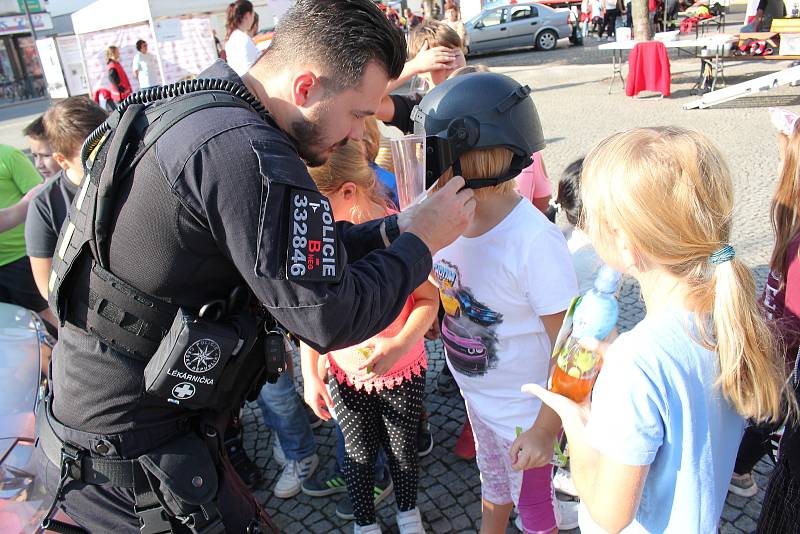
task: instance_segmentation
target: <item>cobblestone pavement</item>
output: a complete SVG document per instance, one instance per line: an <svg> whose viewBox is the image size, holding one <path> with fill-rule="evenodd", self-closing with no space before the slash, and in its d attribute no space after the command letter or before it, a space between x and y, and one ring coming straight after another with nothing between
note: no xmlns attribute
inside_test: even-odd
<svg viewBox="0 0 800 534"><path fill-rule="evenodd" d="M734 238L737 254L752 265L762 284L773 238L768 219L769 201L775 184L777 146L765 107L777 105L800 111L798 89L785 87L760 96L748 97L714 109L683 111L681 105L694 97L688 95L700 69L697 60L672 53L672 98L653 98L627 99L618 81L609 96L610 54L596 49L597 41L592 39L584 48L571 48L564 42L552 53L525 51L472 58L469 63L482 63L531 85L548 142L544 155L551 177L556 177L569 162L586 153L591 146L610 133L632 126L675 124L700 129L715 139L731 166L736 186L737 204ZM475 463L458 459L451 452L466 416L460 396L443 396L435 391L435 379L444 363L441 344L430 343L426 404L437 443L432 453L420 461L419 505L430 532L438 534L476 532L480 511L480 483ZM352 532L352 525L335 517L336 497L312 498L302 495L284 500L273 497L270 491L280 472L271 460L270 433L263 425L256 405L244 411L246 449L265 473L265 480L256 490L256 495L286 532ZM721 523L722 534L753 533L771 467L765 460L756 467L755 477L760 488L758 495L751 500L729 495ZM627 279L622 290L620 329L630 329L644 313L637 286ZM769 65L736 62L725 67L729 85L780 67ZM330 422L315 430L322 469L333 465L334 433ZM396 532L392 496L379 506L379 517L385 532ZM734 6L739 16L729 16L729 21L740 22L743 6ZM507 532L518 532L510 525Z"/></svg>

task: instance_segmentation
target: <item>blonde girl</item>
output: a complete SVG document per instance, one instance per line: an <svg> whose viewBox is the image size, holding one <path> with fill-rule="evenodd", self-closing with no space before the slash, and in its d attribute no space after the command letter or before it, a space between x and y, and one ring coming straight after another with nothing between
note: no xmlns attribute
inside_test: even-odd
<svg viewBox="0 0 800 534"><path fill-rule="evenodd" d="M570 443L573 479L582 501L580 525L583 534L598 532L716 532L746 417L762 421L780 419L782 399L787 399L782 368L769 330L757 302L754 279L749 269L737 259L731 243L733 188L730 173L718 149L700 132L674 127L636 129L613 135L599 144L586 158L582 181L584 225L601 258L610 265L637 278L648 313L640 323L609 345L589 409L531 384L526 390L539 396L560 415Z"/></svg>
<svg viewBox="0 0 800 534"><path fill-rule="evenodd" d="M417 439L427 363L423 339L436 314L438 302L435 286L427 282L412 293L400 315L386 330L358 346L335 351L325 355L329 368L329 392L319 372L319 354L304 345L300 348L306 401L320 418L330 419L330 410L334 412L344 435L345 451L343 472L355 517L355 533L372 534L382 532L376 521L373 491L375 480L374 468L379 445L387 454L398 508L397 523L401 534L424 534L420 511L416 506L418 469ZM360 223L386 216L390 211L373 172L369 167L361 143L351 141L336 151L325 165L309 170L319 190L329 198L336 220Z"/></svg>

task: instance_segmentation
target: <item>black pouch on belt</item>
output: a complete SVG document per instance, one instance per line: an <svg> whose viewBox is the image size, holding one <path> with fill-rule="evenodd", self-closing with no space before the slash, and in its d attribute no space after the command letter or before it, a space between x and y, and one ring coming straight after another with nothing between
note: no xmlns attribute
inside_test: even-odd
<svg viewBox="0 0 800 534"><path fill-rule="evenodd" d="M255 321L248 317L238 316L226 321L210 321L193 315L182 309L177 314L168 333L145 368L145 389L148 394L161 398L172 404L198 409L213 407L218 399L218 387L223 373L232 359L237 357L243 349L249 350L257 332Z"/></svg>
<svg viewBox="0 0 800 534"><path fill-rule="evenodd" d="M204 507L212 504L217 494L219 482L215 464L205 441L193 433L189 433L137 458L150 486L170 516L184 518L198 512L200 507Z"/></svg>

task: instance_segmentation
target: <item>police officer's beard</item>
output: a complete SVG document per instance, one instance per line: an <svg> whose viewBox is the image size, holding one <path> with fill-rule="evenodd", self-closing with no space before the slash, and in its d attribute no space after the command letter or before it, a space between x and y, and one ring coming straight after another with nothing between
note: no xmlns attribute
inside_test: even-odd
<svg viewBox="0 0 800 534"><path fill-rule="evenodd" d="M328 146L323 146L325 136L323 127L320 118L321 112L313 120L309 120L302 116L297 120L291 123L291 130L290 135L293 139L297 150L300 156L309 167L316 167L325 164L330 155L330 150L344 146L348 142L346 137L334 145Z"/></svg>

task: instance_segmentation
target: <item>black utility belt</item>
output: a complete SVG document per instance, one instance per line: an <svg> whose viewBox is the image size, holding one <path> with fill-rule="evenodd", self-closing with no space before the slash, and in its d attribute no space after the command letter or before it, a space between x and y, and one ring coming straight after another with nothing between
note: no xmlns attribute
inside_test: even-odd
<svg viewBox="0 0 800 534"><path fill-rule="evenodd" d="M263 358L268 381L274 382L286 366L287 342L285 333L277 328L265 328L261 322L247 313L213 321L193 314L183 309L179 309L170 328L145 368L144 375L146 392L171 404L194 409L214 408L220 405L237 386L241 373L250 367L247 361L251 358Z"/></svg>

